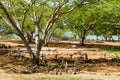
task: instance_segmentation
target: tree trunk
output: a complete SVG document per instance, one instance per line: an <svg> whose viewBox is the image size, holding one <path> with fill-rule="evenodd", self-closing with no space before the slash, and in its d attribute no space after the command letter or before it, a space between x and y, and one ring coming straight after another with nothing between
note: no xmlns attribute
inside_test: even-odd
<svg viewBox="0 0 120 80"><path fill-rule="evenodd" d="M32 60L34 60L34 54L30 46L29 45L29 44L26 40L24 36L21 34L20 37L24 44Z"/></svg>
<svg viewBox="0 0 120 80"><path fill-rule="evenodd" d="M40 52L43 44L43 40L40 39L39 32L40 32L39 29L38 25L40 25L36 23L35 26L35 46L34 59L34 63L35 65L39 65L39 63L40 57L39 59L40 55Z"/></svg>
<svg viewBox="0 0 120 80"><path fill-rule="evenodd" d="M57 27L56 27L50 31L49 30L49 34L47 36L46 34L45 43L44 41L45 46L48 46L49 43L52 35L54 31L55 31Z"/></svg>
<svg viewBox="0 0 120 80"><path fill-rule="evenodd" d="M112 35L108 35L108 40L111 41L112 39Z"/></svg>
<svg viewBox="0 0 120 80"><path fill-rule="evenodd" d="M100 40L98 38L98 35L96 35L96 40Z"/></svg>
<svg viewBox="0 0 120 80"><path fill-rule="evenodd" d="M28 43L32 43L33 35L33 31L31 31L27 33L26 39Z"/></svg>
<svg viewBox="0 0 120 80"><path fill-rule="evenodd" d="M112 35L111 34L110 39L113 43L115 41Z"/></svg>
<svg viewBox="0 0 120 80"><path fill-rule="evenodd" d="M49 41L47 36L46 39L44 41L44 46L48 46Z"/></svg>
<svg viewBox="0 0 120 80"><path fill-rule="evenodd" d="M103 35L104 38L107 42L108 39L107 35Z"/></svg>
<svg viewBox="0 0 120 80"><path fill-rule="evenodd" d="M35 65L39 65L40 57L40 53L43 43L43 41L41 40L35 40L35 46L34 59L34 63Z"/></svg>
<svg viewBox="0 0 120 80"><path fill-rule="evenodd" d="M26 38L28 43L32 43L33 33L33 31L29 31L31 32L28 32Z"/></svg>
<svg viewBox="0 0 120 80"><path fill-rule="evenodd" d="M42 47L43 41L39 39L39 35L37 34L36 33L35 40L35 49L34 54L30 46L29 45L29 44L23 35L20 35L20 37L24 43L25 47L26 47L29 54L33 62L33 65L39 65L39 59L40 61L39 54L40 52ZM37 29L34 31L37 32Z"/></svg>
<svg viewBox="0 0 120 80"><path fill-rule="evenodd" d="M49 43L52 35L52 33L50 33L46 38L44 44L46 45L44 46L48 46Z"/></svg>
<svg viewBox="0 0 120 80"><path fill-rule="evenodd" d="M85 36L82 36L80 39L80 45L82 46L86 45L84 44Z"/></svg>
<svg viewBox="0 0 120 80"><path fill-rule="evenodd" d="M85 45L84 42L86 34L86 31L84 29L83 32L81 34L80 41L80 45L83 46Z"/></svg>
<svg viewBox="0 0 120 80"><path fill-rule="evenodd" d="M120 40L120 36L118 34L118 40Z"/></svg>

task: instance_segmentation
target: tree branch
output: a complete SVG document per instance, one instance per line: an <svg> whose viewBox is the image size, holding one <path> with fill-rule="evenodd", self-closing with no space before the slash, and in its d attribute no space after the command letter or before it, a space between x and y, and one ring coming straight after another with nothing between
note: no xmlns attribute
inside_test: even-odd
<svg viewBox="0 0 120 80"><path fill-rule="evenodd" d="M35 0L30 4L28 5L28 9L27 9L23 7L24 9L24 15L23 15L21 27L21 28L23 32L24 23L26 19L27 13L31 7L35 4Z"/></svg>
<svg viewBox="0 0 120 80"><path fill-rule="evenodd" d="M82 0L80 4L78 4L75 6L66 11L62 12L61 11L59 15L61 15L69 13L76 9L78 7L82 7L83 3L84 5L85 0Z"/></svg>
<svg viewBox="0 0 120 80"><path fill-rule="evenodd" d="M2 2L0 2L0 6L2 10L3 10L7 17L9 21L18 33L21 34L21 31L20 30L14 21L14 20L9 13L5 7Z"/></svg>
<svg viewBox="0 0 120 80"><path fill-rule="evenodd" d="M14 8L12 8L14 13L13 17L12 15L14 21L19 29L21 30L21 28L16 14L16 9ZM14 2L10 1L13 7L15 7L15 6Z"/></svg>
<svg viewBox="0 0 120 80"><path fill-rule="evenodd" d="M23 32L24 23L26 18L27 12L25 9L23 16L21 27L21 31Z"/></svg>
<svg viewBox="0 0 120 80"><path fill-rule="evenodd" d="M15 31L15 30L6 18L2 16L2 18L7 25L8 25L12 32L14 32L15 34L19 34L16 32Z"/></svg>
<svg viewBox="0 0 120 80"><path fill-rule="evenodd" d="M13 20L19 30L22 31L20 25L16 16L12 16L13 18Z"/></svg>
<svg viewBox="0 0 120 80"><path fill-rule="evenodd" d="M37 22L38 20L38 23L39 25L43 16L43 13L41 13L40 16L39 15Z"/></svg>
<svg viewBox="0 0 120 80"><path fill-rule="evenodd" d="M59 16L65 14L66 14L70 12L71 12L77 8L77 6L75 6L70 9L66 11L60 13Z"/></svg>

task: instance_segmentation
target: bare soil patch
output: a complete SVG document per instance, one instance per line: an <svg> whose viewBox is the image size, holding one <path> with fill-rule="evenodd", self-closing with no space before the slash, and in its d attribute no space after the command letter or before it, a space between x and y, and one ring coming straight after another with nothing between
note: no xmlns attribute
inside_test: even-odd
<svg viewBox="0 0 120 80"><path fill-rule="evenodd" d="M65 75L63 74L70 75L77 75L81 77L84 77L83 74L90 77L91 76L101 78L103 77L103 79L107 80L107 79L106 76L109 78L108 80L119 80L120 78L120 59L116 59L114 54L109 54L109 52L101 51L98 50L98 48L107 46L112 48L115 47L119 47L119 45L114 45L114 43L111 44L111 41L109 45L108 42L100 42L105 44L101 44L97 42L86 42L87 45L85 46L79 46L78 42L66 41L62 41L58 42L52 41L48 46L48 47L43 46L41 53L41 62L39 66L34 66L32 65L32 61L30 60L26 50L24 46L20 40L12 40L8 39L10 40L0 40L0 70L5 70L4 74L15 74L13 73L22 74L30 74L28 75L35 73L33 74L37 73L57 75ZM11 51L12 50L14 51L14 55L9 54ZM31 44L32 47L34 47L34 44ZM110 78L113 77L114 79ZM97 75L99 76L94 76ZM110 77L107 76L112 76ZM104 74L104 78L103 76Z"/></svg>

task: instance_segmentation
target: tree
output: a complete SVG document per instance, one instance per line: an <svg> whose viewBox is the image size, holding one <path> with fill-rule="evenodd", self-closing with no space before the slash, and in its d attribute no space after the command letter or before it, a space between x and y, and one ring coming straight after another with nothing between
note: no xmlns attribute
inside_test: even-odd
<svg viewBox="0 0 120 80"><path fill-rule="evenodd" d="M66 33L70 31L68 27L64 22L64 19L60 21L59 22L56 29L53 33L53 36L60 39L69 38L67 37L68 35L66 37Z"/></svg>
<svg viewBox="0 0 120 80"><path fill-rule="evenodd" d="M119 34L118 28L119 24L119 16L120 14L118 5L119 7L120 4L119 3L120 1L113 0L108 2L107 1L108 0L102 1L105 3L103 4L101 10L102 8L101 12L102 10L101 16L102 14L101 20L100 18L99 22L97 26L93 31L95 34L100 35L104 35L102 36L106 39L104 40L113 40L114 41L114 39L112 37L112 35L116 35Z"/></svg>
<svg viewBox="0 0 120 80"><path fill-rule="evenodd" d="M71 31L80 37L80 45L84 46L82 45L84 45L84 41L86 36L88 33L88 31L92 30L97 24L100 18L99 12L101 11L96 10L99 8L95 7L99 4L97 3L95 4L89 4L85 6L84 6L80 9L75 12L70 13L70 14L71 15L67 16L66 20L67 19L66 23L70 26Z"/></svg>
<svg viewBox="0 0 120 80"><path fill-rule="evenodd" d="M61 2L61 0L55 1L50 1L46 0L44 1L36 0L32 0L28 2L23 0L17 0L13 2L14 1L5 0L7 1L1 1L0 3L0 7L1 11L5 14L3 16L1 13L2 20L4 20L4 21L9 27L13 33L17 34L20 37L28 51L30 56L33 61L33 64L38 65L39 65L39 58L40 54L39 54L41 50L43 43L46 43L46 38L54 24L57 19L64 14L68 13L72 11L78 7L79 6L83 5L83 1L85 0L78 0L82 2L77 2L77 3L75 6L73 3L74 1L70 1L70 3L67 2L69 1L67 0ZM35 51L33 52L30 46L25 37L23 30L25 25L26 19L28 19L30 18L34 26L35 32ZM49 13L47 14L49 14L48 19L45 20L47 20L46 23L45 28L43 25L44 30L42 32L42 24L43 26L42 21L44 20L43 16L44 16L43 12L36 12L40 9L43 9L44 7L44 10L46 10L50 7L50 8L56 7ZM66 5L71 6L67 9L65 10L62 8L66 7L68 6ZM40 37L40 32L42 33ZM54 6L52 5L53 3L54 5ZM38 8L41 7L42 7L42 8ZM72 5L71 3L72 2Z"/></svg>

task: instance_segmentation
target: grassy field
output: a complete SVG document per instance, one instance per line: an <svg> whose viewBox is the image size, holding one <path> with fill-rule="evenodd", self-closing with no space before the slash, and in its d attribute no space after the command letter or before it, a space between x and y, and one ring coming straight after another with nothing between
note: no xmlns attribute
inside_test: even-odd
<svg viewBox="0 0 120 80"><path fill-rule="evenodd" d="M120 47L111 47L113 48L109 47L104 47L99 50L109 51L110 53L119 54L120 54Z"/></svg>

